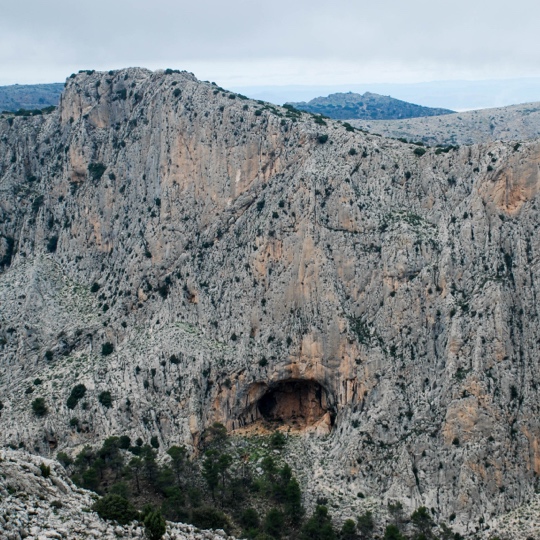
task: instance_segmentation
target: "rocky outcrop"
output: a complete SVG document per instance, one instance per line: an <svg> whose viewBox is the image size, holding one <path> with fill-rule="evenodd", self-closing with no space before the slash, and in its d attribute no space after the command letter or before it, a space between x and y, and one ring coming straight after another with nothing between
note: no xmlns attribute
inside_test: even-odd
<svg viewBox="0 0 540 540"><path fill-rule="evenodd" d="M538 409L538 224L539 143L474 145L441 153L347 129L340 124L245 99L183 73L133 69L106 73L83 72L68 80L58 111L39 118L0 118L0 261L1 417L0 440L48 456L60 449L72 452L111 435L156 436L162 448L182 442L195 450L205 427L218 420L233 431L269 419L291 424L302 416L301 451L294 464L311 503L321 494L340 507L356 508L359 494L378 505L399 498L409 511L423 504L461 531L480 529L491 519L527 501L534 492L540 468ZM84 384L85 396L66 406L73 387ZM293 399L288 383L303 385Z"/></svg>
<svg viewBox="0 0 540 540"><path fill-rule="evenodd" d="M102 519L90 509L97 496L93 493L74 487L60 464L51 460L19 451L0 450L0 499L2 510L0 517L0 540L89 539L114 540L118 538L137 539L147 538L143 526L135 521L128 525L123 525ZM163 540L235 540L221 531L197 531L191 525L169 522Z"/></svg>
<svg viewBox="0 0 540 540"><path fill-rule="evenodd" d="M497 108L466 111L428 118L414 118L403 120L377 120L373 121L355 120L350 123L359 128L388 137L403 138L412 141L421 141L430 145L467 145L497 141L520 141L540 138L540 103L534 102Z"/></svg>

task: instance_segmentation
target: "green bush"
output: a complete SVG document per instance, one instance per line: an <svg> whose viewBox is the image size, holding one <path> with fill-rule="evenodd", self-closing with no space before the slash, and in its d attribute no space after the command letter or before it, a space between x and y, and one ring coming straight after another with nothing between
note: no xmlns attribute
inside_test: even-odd
<svg viewBox="0 0 540 540"><path fill-rule="evenodd" d="M414 154L419 157L424 155L426 153L426 149L421 147L418 147L414 149Z"/></svg>
<svg viewBox="0 0 540 540"><path fill-rule="evenodd" d="M35 399L32 403L32 409L34 413L37 417L41 417L45 416L48 412L48 409L45 402L45 399L41 397Z"/></svg>
<svg viewBox="0 0 540 540"><path fill-rule="evenodd" d="M55 253L57 249L58 241L58 236L52 236L52 237L48 239L47 246L47 251L50 253Z"/></svg>
<svg viewBox="0 0 540 540"><path fill-rule="evenodd" d="M285 445L287 440L285 436L282 432L278 431L277 431L272 434L272 435L270 439L271 446L275 448L283 448Z"/></svg>
<svg viewBox="0 0 540 540"><path fill-rule="evenodd" d="M65 468L73 464L73 460L67 453L63 452L58 452L57 456L56 457L57 461Z"/></svg>
<svg viewBox="0 0 540 540"><path fill-rule="evenodd" d="M147 513L144 519L144 523L146 532L150 540L160 540L166 531L166 522L160 510L155 510Z"/></svg>
<svg viewBox="0 0 540 540"><path fill-rule="evenodd" d="M103 356L107 356L113 353L114 351L114 347L112 343L108 342L107 342L103 344L102 345L102 354Z"/></svg>
<svg viewBox="0 0 540 540"><path fill-rule="evenodd" d="M51 472L50 466L45 465L43 462L40 464L40 468L41 474L44 478L48 478L50 476Z"/></svg>
<svg viewBox="0 0 540 540"><path fill-rule="evenodd" d="M322 134L318 136L317 139L320 144L323 144L327 142L328 140L328 135L326 134Z"/></svg>
<svg viewBox="0 0 540 540"><path fill-rule="evenodd" d="M124 525L139 518L139 514L129 501L120 495L113 494L109 494L97 500L91 508L103 519L117 522Z"/></svg>
<svg viewBox="0 0 540 540"><path fill-rule="evenodd" d="M129 449L131 445L131 441L130 437L126 435L123 435L119 437L119 448L125 450Z"/></svg>
<svg viewBox="0 0 540 540"><path fill-rule="evenodd" d="M230 531L230 525L226 515L215 508L211 507L204 507L195 508L192 513L192 517L191 521L193 525L202 529L222 529L226 531Z"/></svg>
<svg viewBox="0 0 540 540"><path fill-rule="evenodd" d="M100 180L105 172L107 167L102 163L90 163L88 167L88 171L92 179L96 181Z"/></svg>
<svg viewBox="0 0 540 540"><path fill-rule="evenodd" d="M77 384L72 390L70 395L67 400L66 404L69 409L74 409L78 403L78 401L84 397L86 393L86 388L84 384Z"/></svg>
<svg viewBox="0 0 540 540"><path fill-rule="evenodd" d="M108 391L104 391L99 394L98 399L98 400L104 407L109 408L112 406L112 397L110 392Z"/></svg>

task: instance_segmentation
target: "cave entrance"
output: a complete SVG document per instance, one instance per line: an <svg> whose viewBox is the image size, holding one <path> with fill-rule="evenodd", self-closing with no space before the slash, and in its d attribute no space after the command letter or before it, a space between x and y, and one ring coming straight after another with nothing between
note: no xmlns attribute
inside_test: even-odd
<svg viewBox="0 0 540 540"><path fill-rule="evenodd" d="M289 380L276 383L259 399L257 405L258 411L265 421L282 424L301 429L315 424L325 417L332 425L333 421L333 414L331 413L326 390L317 382L309 380Z"/></svg>

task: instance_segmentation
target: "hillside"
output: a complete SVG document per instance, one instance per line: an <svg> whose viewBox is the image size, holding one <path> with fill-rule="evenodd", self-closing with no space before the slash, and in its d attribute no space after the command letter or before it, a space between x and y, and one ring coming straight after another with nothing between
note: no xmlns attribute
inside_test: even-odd
<svg viewBox="0 0 540 540"><path fill-rule="evenodd" d="M297 109L316 114L321 114L332 119L345 120L355 119L370 120L385 120L446 115L454 112L446 109L425 107L378 94L367 92L363 94L349 93L335 93L325 97L318 97L308 102L288 103Z"/></svg>
<svg viewBox="0 0 540 540"><path fill-rule="evenodd" d="M407 514L425 504L438 522L448 523L463 534L481 532L499 517L532 500L540 472L538 292L540 240L537 234L540 143L532 140L518 146L499 142L439 152L353 130L340 123L243 98L183 72L130 69L107 73L83 72L68 79L58 110L39 117L0 117L0 402L0 443L47 456L78 453L85 445L99 446L107 437L124 435L162 450L181 443L196 457L205 433L218 421L247 449L252 435L281 428L288 436L283 455L300 481L307 509L325 499L339 521L372 510L384 523L388 501L401 501ZM84 398L69 399L78 385L84 385ZM246 450L247 460L257 466L260 454Z"/></svg>
<svg viewBox="0 0 540 540"><path fill-rule="evenodd" d="M496 140L515 141L540 138L540 102L536 102L498 108L469 111L437 117L420 119L377 121L368 121L356 120L350 122L356 127L385 136L423 142L430 145L467 145L479 143L485 143Z"/></svg>
<svg viewBox="0 0 540 540"><path fill-rule="evenodd" d="M49 106L57 106L60 98L61 93L64 87L63 83L54 83L50 84L20 85L0 86L0 111L16 111L20 109L32 110L45 108Z"/></svg>

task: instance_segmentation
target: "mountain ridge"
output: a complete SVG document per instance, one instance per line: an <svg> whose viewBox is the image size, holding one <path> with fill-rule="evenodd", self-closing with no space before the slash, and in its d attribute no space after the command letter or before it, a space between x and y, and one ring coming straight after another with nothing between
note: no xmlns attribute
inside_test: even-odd
<svg viewBox="0 0 540 540"><path fill-rule="evenodd" d="M64 83L49 83L47 84L20 85L0 86L0 111L5 111L14 112L22 109L31 110L42 109L49 106L57 106L61 93L64 87Z"/></svg>
<svg viewBox="0 0 540 540"><path fill-rule="evenodd" d="M312 507L320 497L340 507L385 511L388 500L400 500L408 510L424 505L464 534L473 534L494 518L526 502L534 493L540 468L538 415L538 332L536 304L539 243L537 238L540 143L532 140L519 146L498 142L439 152L364 133L330 120L246 99L183 72L130 69L107 73L83 72L69 78L58 109L42 117L0 117L0 232L1 364L3 369L0 441L48 455L77 449L115 434L187 446L196 453L202 434L214 421L249 433L279 418L295 439L289 457ZM77 383L88 388L84 401L69 409L67 400ZM41 417L32 412L31 402L42 396L49 412ZM293 395L307 396L310 408L302 408ZM75 414L81 430L69 424Z"/></svg>
<svg viewBox="0 0 540 540"><path fill-rule="evenodd" d="M323 97L314 98L308 102L287 103L297 109L317 114L321 114L330 118L341 120L361 119L366 120L382 120L446 115L454 112L447 109L426 107L367 91L363 94L348 93L336 93Z"/></svg>

